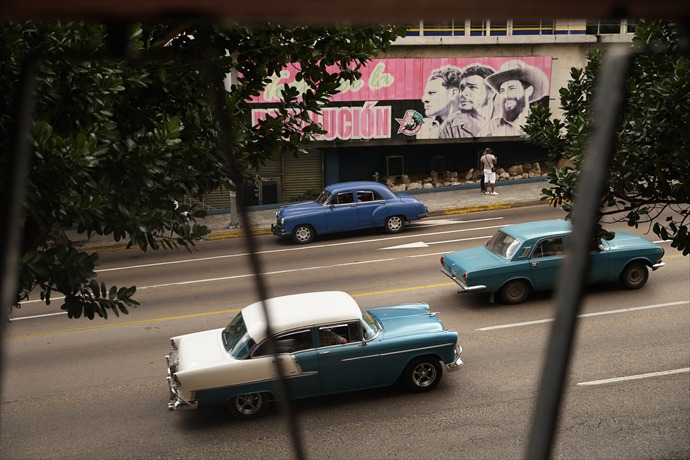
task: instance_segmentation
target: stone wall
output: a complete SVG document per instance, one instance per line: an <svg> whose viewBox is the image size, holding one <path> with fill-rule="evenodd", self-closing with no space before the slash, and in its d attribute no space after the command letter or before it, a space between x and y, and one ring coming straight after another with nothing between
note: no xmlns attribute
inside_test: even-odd
<svg viewBox="0 0 690 460"><path fill-rule="evenodd" d="M430 189L442 187L449 187L473 184L479 184L482 171L475 169L470 169L469 171L462 173L455 171L448 171L441 173L435 171L431 171L428 177L416 177L407 175L384 178L385 183L392 191L397 192L411 190ZM513 165L507 168L497 168L497 181L503 181L516 180L546 176L547 169L545 165L535 161L535 163L525 163Z"/></svg>

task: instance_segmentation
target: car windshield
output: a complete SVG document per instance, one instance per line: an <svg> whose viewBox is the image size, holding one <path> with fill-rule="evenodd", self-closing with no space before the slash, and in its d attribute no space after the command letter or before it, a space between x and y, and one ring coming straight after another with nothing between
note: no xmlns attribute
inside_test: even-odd
<svg viewBox="0 0 690 460"><path fill-rule="evenodd" d="M485 247L495 254L506 259L511 259L518 249L521 244L521 241L515 239L511 236L499 230L486 244Z"/></svg>
<svg viewBox="0 0 690 460"><path fill-rule="evenodd" d="M328 201L331 196L331 193L326 190L323 190L316 199L315 201L320 204L324 204Z"/></svg>
<svg viewBox="0 0 690 460"><path fill-rule="evenodd" d="M364 337L367 341L373 338L377 335L381 328L380 324L375 320L373 316L368 313L367 311L363 311L362 319L363 318L362 324L364 333Z"/></svg>
<svg viewBox="0 0 690 460"><path fill-rule="evenodd" d="M254 342L248 332L241 312L237 314L225 328L222 333L222 337L225 348L234 358L241 358L247 355L254 345Z"/></svg>

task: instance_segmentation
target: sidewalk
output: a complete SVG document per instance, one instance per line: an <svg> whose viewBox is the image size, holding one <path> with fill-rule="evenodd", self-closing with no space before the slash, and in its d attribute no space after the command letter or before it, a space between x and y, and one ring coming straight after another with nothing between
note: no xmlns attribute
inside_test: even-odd
<svg viewBox="0 0 690 460"><path fill-rule="evenodd" d="M548 186L545 178L536 178L511 181L499 181L496 185L497 195L486 195L480 191L478 184L474 184L452 188L421 190L406 192L416 197L427 206L430 216L438 216L497 209L503 209L545 203L540 201L542 189ZM245 236L245 229L231 226L233 216L228 212L211 213L205 218L198 221L202 225L206 225L211 232L205 239L212 240ZM275 222L275 212L281 205L269 205L248 207L251 234L270 234L271 224ZM126 243L116 243L110 238L96 235L88 242L83 241L85 247L102 249L124 247ZM76 243L81 240L75 233L72 240ZM240 216L234 216L235 221L241 222Z"/></svg>
<svg viewBox="0 0 690 460"><path fill-rule="evenodd" d="M405 192L414 196L427 206L430 216L436 216L531 205L540 203L541 190L548 186L545 178L538 178L515 181L501 181L496 184L497 195L486 195L481 192L478 184L457 187L450 189L435 189ZM235 237L244 235L244 229L230 228L231 216L228 212L208 216L199 223L206 225L212 233L206 239L217 239ZM270 233L271 224L275 222L275 212L281 205L248 207L251 229L254 234Z"/></svg>

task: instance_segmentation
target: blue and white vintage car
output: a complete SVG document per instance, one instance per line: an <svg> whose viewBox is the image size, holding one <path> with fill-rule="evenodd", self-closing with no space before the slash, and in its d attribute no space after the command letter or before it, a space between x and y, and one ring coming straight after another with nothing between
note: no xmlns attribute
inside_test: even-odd
<svg viewBox="0 0 690 460"><path fill-rule="evenodd" d="M516 304L526 300L531 291L550 290L554 288L558 277L558 271L567 250L572 227L570 222L563 220L547 220L504 226L483 246L449 253L441 256L442 272L460 286L462 292L486 292L491 294L491 302L496 292L502 301L509 304ZM618 230L612 240L603 240L599 248L591 252L588 282L593 283L619 281L625 289L639 289L648 281L648 268L655 270L663 266L664 249L644 238Z"/></svg>
<svg viewBox="0 0 690 460"><path fill-rule="evenodd" d="M297 243L309 243L317 235L371 228L382 228L389 233L397 233L403 230L404 226L408 223L428 216L428 211L425 205L414 197L401 193L395 194L384 184L367 181L357 181L333 184L326 187L314 201L293 204L280 208L276 213L276 223L271 226L273 234L280 237L289 236Z"/></svg>
<svg viewBox="0 0 690 460"><path fill-rule="evenodd" d="M441 379L444 367L449 371L456 371L462 364L457 332L446 329L427 304L417 303L362 309L349 294L337 291L327 291L277 297L264 301L274 339L272 347L267 334L267 325L262 302L255 303L244 308L223 328L174 337L171 341L172 349L167 357L169 396L168 410L188 410L203 406L224 405L238 418L251 418L263 413L271 401L278 398L275 386L278 379L276 357L280 360L291 398L295 399L391 385L400 379L412 391L421 392L434 388Z"/></svg>

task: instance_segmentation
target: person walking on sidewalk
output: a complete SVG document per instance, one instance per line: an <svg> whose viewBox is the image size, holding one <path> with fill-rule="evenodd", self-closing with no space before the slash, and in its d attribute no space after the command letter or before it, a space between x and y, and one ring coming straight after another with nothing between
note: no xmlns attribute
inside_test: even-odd
<svg viewBox="0 0 690 460"><path fill-rule="evenodd" d="M481 164L483 169L484 177L485 194L489 195L499 195L495 190L495 186L496 176L495 167L497 163L497 157L495 156L490 148L485 148L484 153L480 159ZM491 191L489 193L489 186Z"/></svg>

